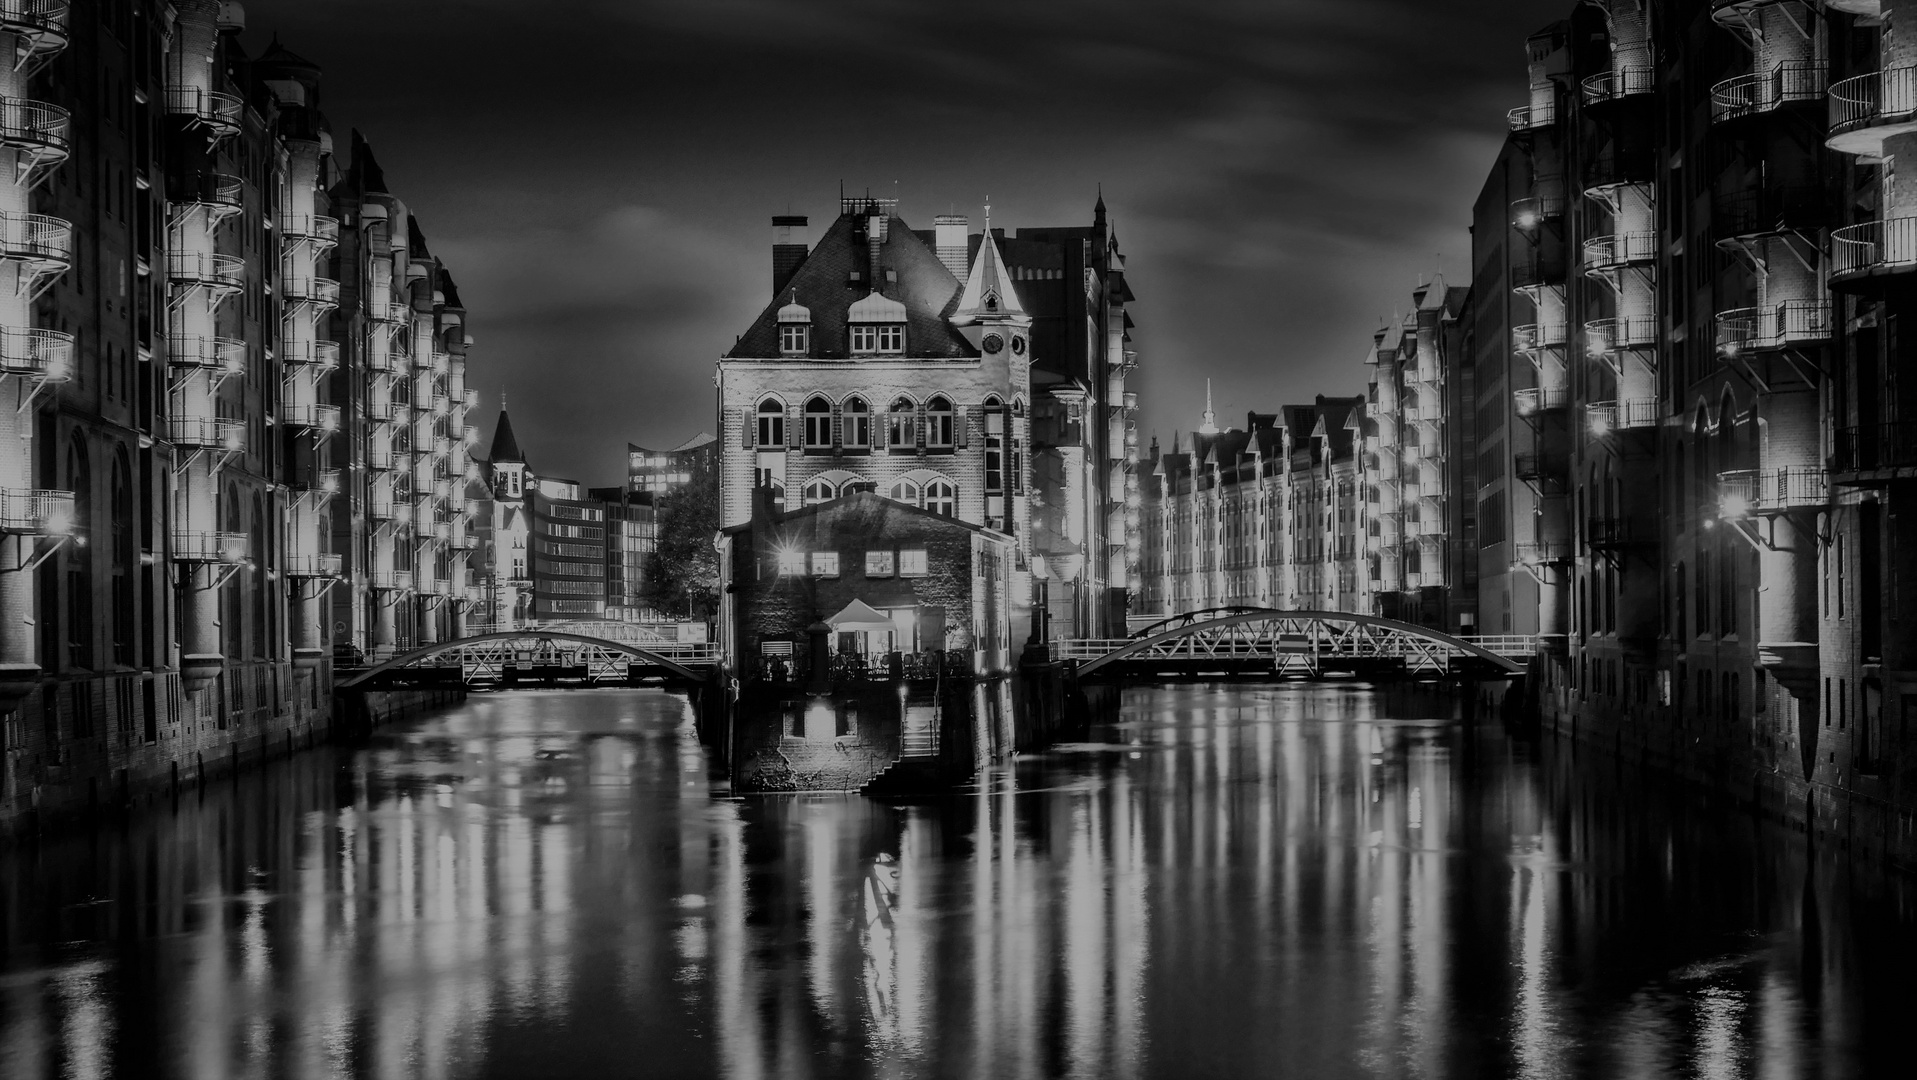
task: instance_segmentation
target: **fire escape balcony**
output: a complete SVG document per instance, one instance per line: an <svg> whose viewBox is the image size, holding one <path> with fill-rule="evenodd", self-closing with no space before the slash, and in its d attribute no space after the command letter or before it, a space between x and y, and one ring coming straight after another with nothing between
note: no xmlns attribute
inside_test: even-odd
<svg viewBox="0 0 1917 1080"><path fill-rule="evenodd" d="M282 294L290 304L301 304L323 309L332 309L338 306L341 286L338 281L322 277L309 277L287 276L282 279Z"/></svg>
<svg viewBox="0 0 1917 1080"><path fill-rule="evenodd" d="M283 358L286 363L294 365L313 366L322 374L332 372L338 368L340 360L340 347L337 342L321 340L308 342L296 342L283 347Z"/></svg>
<svg viewBox="0 0 1917 1080"><path fill-rule="evenodd" d="M1543 287L1563 287L1566 275L1566 269L1562 258L1551 258L1534 251L1527 256L1513 261L1509 269L1509 278L1512 291L1523 293Z"/></svg>
<svg viewBox="0 0 1917 1080"><path fill-rule="evenodd" d="M1531 133L1551 126L1556 123L1557 113L1555 101L1541 104L1533 104L1516 107L1508 111L1507 116L1511 130L1520 133Z"/></svg>
<svg viewBox="0 0 1917 1080"><path fill-rule="evenodd" d="M336 553L309 553L293 551L285 555L285 572L292 578L325 579L338 577L342 571L342 557Z"/></svg>
<svg viewBox="0 0 1917 1080"><path fill-rule="evenodd" d="M1838 11L1870 18L1878 18L1882 16L1883 0L1825 0L1827 7Z"/></svg>
<svg viewBox="0 0 1917 1080"><path fill-rule="evenodd" d="M168 416L168 436L175 446L229 452L239 452L245 448L246 424L240 420L179 415Z"/></svg>
<svg viewBox="0 0 1917 1080"><path fill-rule="evenodd" d="M1530 420L1551 412L1561 412L1569 408L1570 398L1568 389L1558 388L1527 388L1513 391L1514 410L1519 417Z"/></svg>
<svg viewBox="0 0 1917 1080"><path fill-rule="evenodd" d="M319 214L282 213L280 220L281 235L287 244L310 244L319 249L326 249L338 245L340 224L337 218Z"/></svg>
<svg viewBox="0 0 1917 1080"><path fill-rule="evenodd" d="M1585 410L1588 427L1593 436L1603 438L1622 430L1654 429L1659 423L1659 402L1653 398L1618 401L1603 401L1586 403Z"/></svg>
<svg viewBox="0 0 1917 1080"><path fill-rule="evenodd" d="M469 411L478 409L479 403L479 393L477 389L469 388L462 391L460 396L462 407ZM1134 404L1126 406L1129 409L1135 409L1135 394L1127 396L1133 400Z"/></svg>
<svg viewBox="0 0 1917 1080"><path fill-rule="evenodd" d="M1831 305L1825 300L1791 300L1772 307L1732 309L1718 314L1716 345L1719 354L1727 359L1746 353L1815 345L1828 341L1832 333Z"/></svg>
<svg viewBox="0 0 1917 1080"><path fill-rule="evenodd" d="M236 292L244 286L245 261L236 256L185 251L168 252L168 279L175 284L187 288L203 287L222 293Z"/></svg>
<svg viewBox="0 0 1917 1080"><path fill-rule="evenodd" d="M371 470L382 472L389 472L394 470L396 466L396 459L393 451L390 447L375 440L368 450L368 465Z"/></svg>
<svg viewBox="0 0 1917 1080"><path fill-rule="evenodd" d="M410 322L411 309L409 304L394 301L374 299L367 302L367 316L375 322L397 326Z"/></svg>
<svg viewBox="0 0 1917 1080"><path fill-rule="evenodd" d="M337 406L321 404L282 404L281 419L286 426L327 436L338 431L340 423L340 411Z"/></svg>
<svg viewBox="0 0 1917 1080"><path fill-rule="evenodd" d="M422 405L435 417L442 417L450 413L451 403L450 396L442 392L436 392Z"/></svg>
<svg viewBox="0 0 1917 1080"><path fill-rule="evenodd" d="M1772 469L1727 471L1719 473L1719 513L1723 519L1737 520L1752 516L1782 513L1792 510L1823 508L1829 502L1829 475L1824 469L1809 467L1781 467Z"/></svg>
<svg viewBox="0 0 1917 1080"><path fill-rule="evenodd" d="M246 560L249 554L249 537L243 533L175 529L171 535L172 558L180 562L237 564Z"/></svg>
<svg viewBox="0 0 1917 1080"><path fill-rule="evenodd" d="M0 327L0 374L16 375L51 383L67 382L72 376L74 340L71 334L45 329L25 327Z"/></svg>
<svg viewBox="0 0 1917 1080"><path fill-rule="evenodd" d="M243 374L246 364L246 342L239 339L213 336L180 334L169 337L167 359L170 364L180 367L211 370L221 378Z"/></svg>
<svg viewBox="0 0 1917 1080"><path fill-rule="evenodd" d="M1530 196L1513 200L1510 207L1512 227L1528 233L1548 221L1561 218L1566 208L1566 199L1560 194Z"/></svg>
<svg viewBox="0 0 1917 1080"><path fill-rule="evenodd" d="M1572 561L1570 545L1562 541L1539 541L1537 542L1520 542L1513 545L1513 565L1533 567L1564 565Z"/></svg>
<svg viewBox="0 0 1917 1080"><path fill-rule="evenodd" d="M326 498L338 493L341 485L341 470L334 468L316 468L307 470L290 485L299 495Z"/></svg>
<svg viewBox="0 0 1917 1080"><path fill-rule="evenodd" d="M1657 234L1653 231L1635 231L1625 233L1587 238L1583 246L1583 265L1586 273L1600 273L1618 270L1630 265L1647 264L1655 261L1657 254Z"/></svg>
<svg viewBox="0 0 1917 1080"><path fill-rule="evenodd" d="M1820 187L1809 185L1775 185L1767 187L1713 193L1712 218L1713 231L1720 246L1729 241L1745 240L1790 233L1813 233L1829 224L1831 202Z"/></svg>
<svg viewBox="0 0 1917 1080"><path fill-rule="evenodd" d="M379 521L399 521L401 503L392 493L375 491L369 501L369 513L372 518ZM410 506L406 509L410 516Z"/></svg>
<svg viewBox="0 0 1917 1080"><path fill-rule="evenodd" d="M1901 421L1839 430L1835 434L1835 471L1844 474L1878 473L1883 471L1917 469L1917 422ZM1869 479L1841 481L1848 483L1867 483Z"/></svg>
<svg viewBox="0 0 1917 1080"><path fill-rule="evenodd" d="M1825 143L1831 150L1869 158L1881 157L1884 139L1917 130L1917 67L1895 67L1844 80L1831 86L1829 92L1829 132Z"/></svg>
<svg viewBox="0 0 1917 1080"><path fill-rule="evenodd" d="M0 488L0 532L11 535L62 536L69 534L74 526L75 498L72 492L55 490Z"/></svg>
<svg viewBox="0 0 1917 1080"><path fill-rule="evenodd" d="M1513 473L1519 480L1534 483L1543 483L1562 479L1569 468L1566 459L1533 451L1521 451L1513 455Z"/></svg>
<svg viewBox="0 0 1917 1080"><path fill-rule="evenodd" d="M209 225L216 225L243 209L244 185L241 177L215 172L203 172L179 178L169 185L175 224L185 214L198 209L206 213Z"/></svg>
<svg viewBox="0 0 1917 1080"><path fill-rule="evenodd" d="M1917 269L1917 217L1901 217L1888 220L1873 221L1836 230L1830 236L1830 281L1833 288L1845 286L1862 287L1871 279L1906 275Z"/></svg>
<svg viewBox="0 0 1917 1080"><path fill-rule="evenodd" d="M216 140L238 134L245 106L242 99L235 95L192 87L169 87L166 93L167 111L172 114L187 117L190 124L205 128Z"/></svg>
<svg viewBox="0 0 1917 1080"><path fill-rule="evenodd" d="M59 275L67 271L73 264L73 227L70 221L49 215L0 211L0 257L19 264L20 291L30 296L36 296Z"/></svg>
<svg viewBox="0 0 1917 1080"><path fill-rule="evenodd" d="M1711 90L1711 120L1718 124L1771 113L1784 106L1796 103L1820 102L1826 97L1827 69L1823 63L1815 61L1788 61L1777 64L1768 72L1748 74L1719 82Z"/></svg>
<svg viewBox="0 0 1917 1080"><path fill-rule="evenodd" d="M428 373L436 377L446 377L450 371L450 354L437 349L432 349L422 354L414 354L415 367L422 373Z"/></svg>
<svg viewBox="0 0 1917 1080"><path fill-rule="evenodd" d="M1630 97L1653 94L1656 88L1655 71L1647 66L1627 66L1596 73L1584 79L1581 86L1583 98L1587 106L1603 105Z"/></svg>
<svg viewBox="0 0 1917 1080"><path fill-rule="evenodd" d="M370 397L367 401L366 406L368 418L376 423L391 423L396 417L396 405L390 397Z"/></svg>
<svg viewBox="0 0 1917 1080"><path fill-rule="evenodd" d="M13 66L30 74L48 59L62 51L68 43L69 0L0 0L0 33L9 34L17 39Z"/></svg>
<svg viewBox="0 0 1917 1080"><path fill-rule="evenodd" d="M370 575L372 588L379 591L404 592L413 590L413 572L409 570L375 570Z"/></svg>
<svg viewBox="0 0 1917 1080"><path fill-rule="evenodd" d="M48 103L22 99L0 98L0 146L15 152L16 160L14 182L18 183L32 179L66 160L70 153L71 118L67 110Z"/></svg>
<svg viewBox="0 0 1917 1080"><path fill-rule="evenodd" d="M1655 529L1647 526L1630 517L1615 516L1588 518L1585 523L1585 541L1592 550L1607 551L1657 543L1659 538Z"/></svg>
<svg viewBox="0 0 1917 1080"><path fill-rule="evenodd" d="M1584 341L1586 354L1593 357L1608 357L1620 351L1651 349L1657 345L1659 324L1657 317L1640 315L1588 320L1584 325Z"/></svg>

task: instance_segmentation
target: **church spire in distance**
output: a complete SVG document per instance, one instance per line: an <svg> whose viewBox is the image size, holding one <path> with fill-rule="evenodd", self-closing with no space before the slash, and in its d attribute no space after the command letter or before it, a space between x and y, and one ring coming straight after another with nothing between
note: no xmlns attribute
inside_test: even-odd
<svg viewBox="0 0 1917 1080"><path fill-rule="evenodd" d="M1211 381L1207 378L1206 406L1202 415L1202 422L1198 432L1207 435L1218 435L1218 429L1215 423L1215 415L1212 402Z"/></svg>

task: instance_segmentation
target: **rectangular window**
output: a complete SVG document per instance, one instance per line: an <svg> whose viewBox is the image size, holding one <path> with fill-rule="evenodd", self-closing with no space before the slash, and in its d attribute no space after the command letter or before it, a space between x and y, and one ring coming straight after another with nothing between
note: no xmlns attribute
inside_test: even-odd
<svg viewBox="0 0 1917 1080"><path fill-rule="evenodd" d="M894 575L894 568L895 564L894 553L889 551L867 551L865 562L865 574L869 577L890 577Z"/></svg>
<svg viewBox="0 0 1917 1080"><path fill-rule="evenodd" d="M788 324L780 326L780 351L783 356L805 356L808 351L808 327L801 324Z"/></svg>
<svg viewBox="0 0 1917 1080"><path fill-rule="evenodd" d="M810 554L811 573L816 576L823 577L837 577L839 573L839 555L835 552L815 552Z"/></svg>
<svg viewBox="0 0 1917 1080"><path fill-rule="evenodd" d="M922 549L901 550L898 554L898 573L902 576L924 575L928 573L927 564L927 552Z"/></svg>
<svg viewBox="0 0 1917 1080"><path fill-rule="evenodd" d="M877 327L878 340L877 351L881 353L898 354L904 352L904 325L892 324Z"/></svg>
<svg viewBox="0 0 1917 1080"><path fill-rule="evenodd" d="M782 575L804 575L806 568L806 557L804 552L788 551L780 551L777 556L778 573Z"/></svg>
<svg viewBox="0 0 1917 1080"><path fill-rule="evenodd" d="M851 352L868 354L878 351L878 328L873 325L852 325L851 330Z"/></svg>

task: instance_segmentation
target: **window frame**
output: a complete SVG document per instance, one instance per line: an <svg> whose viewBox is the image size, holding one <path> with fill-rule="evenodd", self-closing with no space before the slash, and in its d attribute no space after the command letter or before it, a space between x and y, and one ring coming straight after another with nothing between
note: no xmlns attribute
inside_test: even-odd
<svg viewBox="0 0 1917 1080"><path fill-rule="evenodd" d="M761 400L755 413L757 441L756 446L760 449L782 448L786 445L785 405L776 398L769 397Z"/></svg>
<svg viewBox="0 0 1917 1080"><path fill-rule="evenodd" d="M871 447L871 408L863 397L855 395L841 405L841 445L846 450L870 451Z"/></svg>
<svg viewBox="0 0 1917 1080"><path fill-rule="evenodd" d="M803 448L809 453L828 452L832 449L832 405L826 397L814 395L804 403L802 415L803 433Z"/></svg>

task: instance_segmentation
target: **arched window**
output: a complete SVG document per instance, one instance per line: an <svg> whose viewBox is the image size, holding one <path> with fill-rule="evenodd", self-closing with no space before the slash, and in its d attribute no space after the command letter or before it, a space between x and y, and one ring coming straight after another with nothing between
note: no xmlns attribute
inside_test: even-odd
<svg viewBox="0 0 1917 1080"><path fill-rule="evenodd" d="M93 666L92 644L94 627L92 605L91 568L94 548L84 543L69 543L65 549L67 601L67 627L68 665L87 669ZM74 498L73 520L76 538L83 539L90 537L93 531L90 460L83 437L77 431L70 440L67 465L68 483Z"/></svg>
<svg viewBox="0 0 1917 1080"><path fill-rule="evenodd" d="M887 416L887 447L893 450L907 450L916 448L916 414L915 406L908 398L900 397L894 401Z"/></svg>
<svg viewBox="0 0 1917 1080"><path fill-rule="evenodd" d="M837 491L833 482L822 479L815 479L808 482L803 489L803 505L812 506L832 499L837 496Z"/></svg>
<svg viewBox="0 0 1917 1080"><path fill-rule="evenodd" d="M114 663L132 667L134 661L134 605L133 578L134 554L133 503L127 455L123 447L116 455L113 466L111 488L111 518L112 628Z"/></svg>
<svg viewBox="0 0 1917 1080"><path fill-rule="evenodd" d="M915 482L908 480L900 480L893 485L889 493L889 498L907 505L918 506L920 499L920 488Z"/></svg>
<svg viewBox="0 0 1917 1080"><path fill-rule="evenodd" d="M871 447L871 427L870 408L863 398L855 396L846 401L842 408L842 444L846 450L865 450Z"/></svg>
<svg viewBox="0 0 1917 1080"><path fill-rule="evenodd" d="M954 445L954 411L951 402L943 396L934 396L927 404L927 446L934 449L951 449Z"/></svg>
<svg viewBox="0 0 1917 1080"><path fill-rule="evenodd" d="M758 408L757 425L757 442L762 447L782 447L786 442L784 405L776 399L768 398L761 402Z"/></svg>
<svg viewBox="0 0 1917 1080"><path fill-rule="evenodd" d="M926 485L923 490L923 508L934 513L947 517L954 517L956 512L955 488L952 484L943 480L934 480Z"/></svg>
<svg viewBox="0 0 1917 1080"><path fill-rule="evenodd" d="M804 444L808 451L823 451L831 449L831 405L824 397L814 396L807 401L804 408Z"/></svg>

